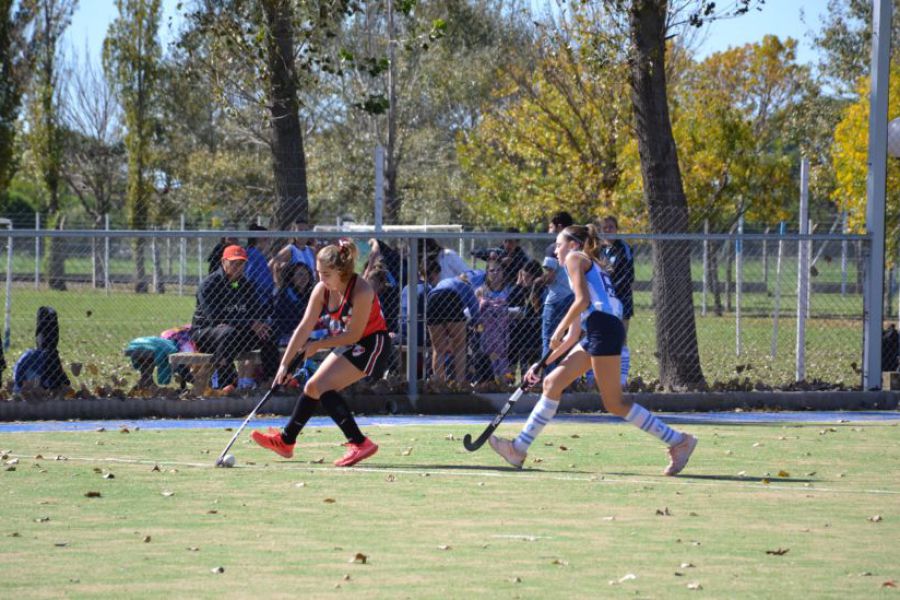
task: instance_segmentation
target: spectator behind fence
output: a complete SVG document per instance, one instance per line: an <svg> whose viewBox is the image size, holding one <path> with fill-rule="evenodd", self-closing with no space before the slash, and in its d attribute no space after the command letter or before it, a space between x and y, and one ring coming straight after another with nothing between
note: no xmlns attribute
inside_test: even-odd
<svg viewBox="0 0 900 600"><path fill-rule="evenodd" d="M430 261L438 263L440 267L440 279L446 279L456 278L470 268L461 257L455 251L443 247L434 238L427 238L423 241L425 250L423 259L426 264Z"/></svg>
<svg viewBox="0 0 900 600"><path fill-rule="evenodd" d="M214 272L219 268L221 261L223 252L225 248L231 245L237 245L240 241L235 237L221 237L207 255L208 271L208 275Z"/></svg>
<svg viewBox="0 0 900 600"><path fill-rule="evenodd" d="M499 261L488 260L485 283L475 291L479 304L479 324L481 349L489 362L495 380L504 381L509 372L509 354L510 332L508 307L512 286L506 283L504 268Z"/></svg>
<svg viewBox="0 0 900 600"><path fill-rule="evenodd" d="M224 249L220 268L206 278L201 284L197 293L197 303L192 323L191 336L201 352L212 353L214 357L213 361L218 373L219 388L231 391L235 386L250 387L254 381L238 381L233 361L240 352L259 349L261 353L263 372L266 377L273 377L277 370L279 357L270 326L266 323L270 316L268 308L260 302L254 285L243 275L248 255L242 247L233 244Z"/></svg>
<svg viewBox="0 0 900 600"><path fill-rule="evenodd" d="M379 261L389 274L388 282L399 290L406 282L406 269L399 252L383 240L372 238L368 240L370 251L363 277L368 279L369 270L375 267Z"/></svg>
<svg viewBox="0 0 900 600"><path fill-rule="evenodd" d="M395 334L399 332L398 325L398 320L400 308L400 289L396 284L387 266L382 260L378 259L366 267L364 277L372 286L380 302L389 332Z"/></svg>
<svg viewBox="0 0 900 600"><path fill-rule="evenodd" d="M521 269L509 299L511 319L509 356L512 363L512 372L518 367L524 376L531 365L539 361L541 354L541 333L543 297L546 291L541 281L542 271L541 265L535 260L531 260Z"/></svg>
<svg viewBox="0 0 900 600"><path fill-rule="evenodd" d="M566 313L574 298L564 266L559 263L556 254L556 244L553 240L546 248L542 265L544 272L541 278L541 282L546 288L542 313L542 355L547 353L550 347L549 343L553 332ZM555 236L567 227L573 224L572 216L567 212L561 211L552 216L547 230Z"/></svg>
<svg viewBox="0 0 900 600"><path fill-rule="evenodd" d="M15 363L13 374L14 391L19 392L39 389L50 390L58 390L70 386L70 380L63 369L58 350L60 332L57 312L52 307L40 306L36 314L35 348L26 350Z"/></svg>
<svg viewBox="0 0 900 600"><path fill-rule="evenodd" d="M519 272L530 259L526 252L522 249L517 238L512 236L504 239L502 244L503 254L500 258L500 263L504 270L504 283L507 285L512 285L516 282ZM518 234L519 230L516 228L507 228L506 234Z"/></svg>
<svg viewBox="0 0 900 600"><path fill-rule="evenodd" d="M278 346L286 346L305 311L315 283L312 273L306 264L302 262L284 265L280 279L281 285L275 289L272 320L273 337Z"/></svg>
<svg viewBox="0 0 900 600"><path fill-rule="evenodd" d="M435 377L441 380L448 380L447 364L449 360L454 376L448 378L453 381L464 382L467 378L467 321L478 315L478 304L474 293L470 285L461 279L457 278L441 279L441 266L435 261L427 261L426 266L426 279L432 287L427 296L427 323L432 346L432 366Z"/></svg>
<svg viewBox="0 0 900 600"><path fill-rule="evenodd" d="M287 245L280 249L269 262L269 268L276 286L280 285L280 278L283 267L288 264L302 263L306 264L312 274L316 277L316 256L317 252L314 239L302 237L294 237ZM310 224L303 220L296 220L291 229L296 232L310 230Z"/></svg>
<svg viewBox="0 0 900 600"><path fill-rule="evenodd" d="M611 239L605 238L601 240L602 246L601 250L605 269L611 278L616 296L622 304L623 310L622 320L625 328L626 338L623 344L621 355L621 384L625 387L630 366L630 351L627 345L627 335L630 318L634 315L633 304L633 293L632 289L635 276L633 254L629 245L620 239ZM601 227L602 233L610 235L618 233L618 222L615 216L609 215L602 220Z"/></svg>
<svg viewBox="0 0 900 600"><path fill-rule="evenodd" d="M246 247L247 261L244 272L244 276L253 283L262 302L266 303L271 302L275 289L274 280L268 266L266 254L270 244L270 240L266 238L248 238ZM248 228L252 231L267 231L265 227L252 223Z"/></svg>

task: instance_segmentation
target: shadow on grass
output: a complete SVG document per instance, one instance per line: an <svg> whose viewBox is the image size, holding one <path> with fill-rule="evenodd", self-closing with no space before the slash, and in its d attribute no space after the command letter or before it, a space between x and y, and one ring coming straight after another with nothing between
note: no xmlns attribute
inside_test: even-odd
<svg viewBox="0 0 900 600"><path fill-rule="evenodd" d="M759 483L819 483L823 480L808 478L772 477L739 476L737 475L712 475L690 474L679 474L676 478L681 479L708 480L713 481L729 481Z"/></svg>
<svg viewBox="0 0 900 600"><path fill-rule="evenodd" d="M421 470L436 471L461 471L484 472L509 472L563 474L592 475L596 472L571 469L554 470L534 468L519 469L508 465L482 465L444 464L388 464L382 463L374 464L361 462L358 466L371 470L398 471L408 471L412 472ZM299 465L312 464L307 461L288 461Z"/></svg>

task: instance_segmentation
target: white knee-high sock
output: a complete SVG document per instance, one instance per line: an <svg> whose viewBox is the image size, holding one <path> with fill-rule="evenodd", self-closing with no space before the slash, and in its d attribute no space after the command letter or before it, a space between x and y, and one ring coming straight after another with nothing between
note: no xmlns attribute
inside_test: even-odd
<svg viewBox="0 0 900 600"><path fill-rule="evenodd" d="M525 425L520 433L513 442L514 447L520 452L526 452L530 446L541 432L546 424L554 417L557 412L560 403L542 395L540 399L536 404L531 413Z"/></svg>
<svg viewBox="0 0 900 600"><path fill-rule="evenodd" d="M627 380L630 367L630 351L627 346L623 346L621 352L621 378L620 380L623 387L627 384Z"/></svg>
<svg viewBox="0 0 900 600"><path fill-rule="evenodd" d="M667 425L657 417L641 406L634 403L625 420L630 423L658 438L666 444L671 446L682 441L682 434Z"/></svg>

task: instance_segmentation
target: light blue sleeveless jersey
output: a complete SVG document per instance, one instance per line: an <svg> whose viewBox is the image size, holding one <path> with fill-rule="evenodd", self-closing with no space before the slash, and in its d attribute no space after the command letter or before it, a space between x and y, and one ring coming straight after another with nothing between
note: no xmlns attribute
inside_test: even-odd
<svg viewBox="0 0 900 600"><path fill-rule="evenodd" d="M590 302L588 308L581 313L582 324L586 321L590 314L597 311L606 313L621 319L623 312L622 302L616 297L612 282L608 274L593 261L591 261L591 268L586 272L585 276L590 296Z"/></svg>

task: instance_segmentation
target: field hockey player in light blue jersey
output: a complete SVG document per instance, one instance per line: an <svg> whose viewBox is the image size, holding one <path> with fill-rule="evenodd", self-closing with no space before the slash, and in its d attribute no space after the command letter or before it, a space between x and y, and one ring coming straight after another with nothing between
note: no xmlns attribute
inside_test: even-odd
<svg viewBox="0 0 900 600"><path fill-rule="evenodd" d="M592 368L606 410L656 437L668 446L669 462L663 474L670 476L678 474L686 465L697 444L695 436L674 430L644 408L623 398L620 380L620 353L626 336L622 318L622 304L616 296L609 275L601 268L598 254L599 242L596 229L591 225L585 226L571 225L558 234L556 241L556 253L559 263L565 266L575 298L549 342L553 351L546 362L550 364L565 357L543 380L543 393L519 435L513 441L493 436L489 440L491 447L511 465L521 468L531 445L546 425L556 414L563 391L574 381ZM535 364L525 376L527 382L535 385L541 378Z"/></svg>

